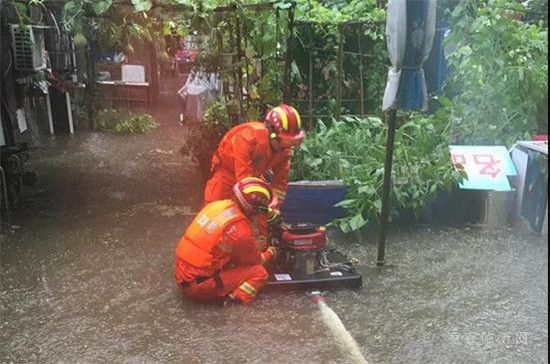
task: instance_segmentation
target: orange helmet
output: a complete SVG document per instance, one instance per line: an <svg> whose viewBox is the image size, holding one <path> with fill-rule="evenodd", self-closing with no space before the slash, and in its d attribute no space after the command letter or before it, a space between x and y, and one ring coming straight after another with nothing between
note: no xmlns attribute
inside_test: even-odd
<svg viewBox="0 0 550 364"><path fill-rule="evenodd" d="M272 203L273 195L272 191L268 184L262 179L254 177L248 177L241 180L234 185L233 190L238 202L246 214L249 214L260 211L268 213L269 209L269 205Z"/></svg>
<svg viewBox="0 0 550 364"><path fill-rule="evenodd" d="M301 119L299 114L295 108L285 104L282 104L270 110L266 115L265 122L271 132L271 137L276 138L286 147L296 146L300 144L305 137L305 133L301 127Z"/></svg>

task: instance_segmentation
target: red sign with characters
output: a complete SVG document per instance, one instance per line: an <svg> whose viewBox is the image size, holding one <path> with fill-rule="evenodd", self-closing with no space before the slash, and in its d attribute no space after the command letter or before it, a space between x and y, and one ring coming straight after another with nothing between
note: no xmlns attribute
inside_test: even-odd
<svg viewBox="0 0 550 364"><path fill-rule="evenodd" d="M455 169L459 170L463 170L468 174L468 179L462 183L460 187L466 189L509 191L511 188L507 176L516 175L516 171L506 148L502 146L450 146L451 159Z"/></svg>

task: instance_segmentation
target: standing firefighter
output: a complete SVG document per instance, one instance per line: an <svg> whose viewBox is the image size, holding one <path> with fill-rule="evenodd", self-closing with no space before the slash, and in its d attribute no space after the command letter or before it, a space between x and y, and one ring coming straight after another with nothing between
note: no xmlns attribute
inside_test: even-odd
<svg viewBox="0 0 550 364"><path fill-rule="evenodd" d="M257 220L259 249L264 250L267 246L267 219L275 220L286 195L292 147L300 145L306 134L302 129L300 115L292 106L282 104L268 111L264 123L258 122L248 122L232 128L222 139L212 159L211 168L211 176L207 183L204 195L205 203L231 198L231 188L238 181L247 177L264 177L270 174L270 185L276 196L273 203L273 213L269 216L265 215L259 216Z"/></svg>
<svg viewBox="0 0 550 364"><path fill-rule="evenodd" d="M276 255L276 248L270 247L264 253L258 250L250 219L258 215L266 215L273 198L272 192L268 184L259 178L250 177L242 180L234 185L232 198L208 203L199 213L188 228L177 246L175 254L175 275L177 283L182 286L184 295L193 299L207 301L230 299L243 303L247 303L253 300L264 285L268 278L268 273L263 266Z"/></svg>

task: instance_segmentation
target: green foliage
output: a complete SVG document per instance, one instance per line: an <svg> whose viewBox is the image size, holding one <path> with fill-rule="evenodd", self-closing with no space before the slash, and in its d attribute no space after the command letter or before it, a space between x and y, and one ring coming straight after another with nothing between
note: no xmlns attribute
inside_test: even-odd
<svg viewBox="0 0 550 364"><path fill-rule="evenodd" d="M546 27L548 26L548 0L532 0L526 5L526 10L525 21L533 23L537 23L541 20Z"/></svg>
<svg viewBox="0 0 550 364"><path fill-rule="evenodd" d="M283 96L282 90L280 86L280 80L282 77L281 72L277 72L279 69L273 69L272 71L268 72L262 77L258 81L255 86L259 103L265 105L277 105L282 100Z"/></svg>
<svg viewBox="0 0 550 364"><path fill-rule="evenodd" d="M380 7L375 0L331 1L297 1L297 18L309 24L299 24L296 28L295 33L297 40L293 54L300 75L293 80L295 98L302 100L297 106L301 109L308 109L308 93L313 93L315 115L357 114L361 112L359 86L360 70L362 65L363 82L364 112L370 114L379 113L389 59L387 53L384 32L385 9ZM347 101L337 106L338 80L340 65L342 65L341 99L356 100L355 102ZM312 46L313 66L311 90L309 76L309 50ZM356 55L360 52L369 54L368 59L362 59ZM339 51L341 42L345 52L341 61ZM354 24L344 24L353 20Z"/></svg>
<svg viewBox="0 0 550 364"><path fill-rule="evenodd" d="M273 11L255 11L238 5L257 3L261 1L242 1L235 3L235 11L221 14L211 11L215 5L225 5L227 1L189 1L183 2L194 7L193 19L199 19L200 27L195 20L191 20L191 27L199 30L199 34L209 34L208 42L199 55L198 62L206 71L219 71L226 84L236 85L238 79L242 80L247 96L244 101L245 117L260 115L267 107L278 104L283 98L283 60L289 34L287 13L282 11L276 17ZM335 100L339 33L338 24L351 20L362 20L368 23L362 31L371 44L366 46L371 56L363 62L369 66L364 73L364 91L367 109L371 112L379 110L388 60L383 32L383 22L386 10L379 8L375 0L327 3L327 2L299 0L296 4L296 20L317 23L315 36L318 40L318 47L327 51L315 51L315 66L314 74L322 74L324 78L321 82L314 81L315 89L315 97L327 101L323 103L315 103L318 108L317 113L332 114L337 113ZM303 62L293 62L291 66L291 81L296 95L307 86L308 73ZM294 42L294 46L307 43L309 35L301 33L295 26L293 35L299 39ZM241 38L242 54L236 54L235 46L239 41L235 34L237 21L242 31ZM281 1L274 4L275 9L285 10L290 8L290 2ZM356 82L356 74L346 74L346 81ZM222 59L233 59L229 64L221 61ZM355 70L359 68L358 64L348 67Z"/></svg>
<svg viewBox="0 0 550 364"><path fill-rule="evenodd" d="M379 40L373 42L371 50L370 51L372 55L369 59L369 67L365 70L364 80L366 100L365 111L375 114L381 114L382 99L384 93L387 76L387 71L389 63L389 57L385 40Z"/></svg>
<svg viewBox="0 0 550 364"><path fill-rule="evenodd" d="M63 24L77 35L78 45L83 47L88 45L96 50L106 50L121 49L130 55L141 42L156 43L158 57L161 62L168 61L163 37L168 34L186 35L191 31L195 31L209 41L201 47L198 62L207 71L220 71L222 78L226 84L236 85L241 79L247 96L244 102L245 114L251 116L260 115L267 107L278 104L283 99L283 60L289 34L287 11L292 6L291 2L279 1L274 4L274 8L279 10L277 15L272 11L255 11L240 5L258 3L262 0L158 0L132 0L123 4L107 0L67 0L65 4L65 18ZM338 111L334 100L337 62L335 58L339 32L337 24L352 20L360 20L369 22L364 34L373 42L372 57L368 59L368 69L364 73L364 80L367 109L371 111L378 110L384 81L385 68L388 62L385 49L382 23L385 18L385 10L379 7L375 0L330 1L310 0L297 0L296 5L295 19L323 24L329 32L322 47L333 53L332 57L318 54L315 73L319 70L328 77L320 85L320 90L317 96L328 95L327 104L320 104L319 112L333 114ZM235 54L234 48L238 41L235 33L237 21L241 29L242 54ZM232 52L234 61L228 68L219 64L219 56ZM294 62L291 74L293 81L305 78ZM235 11L221 13L213 11L217 6L234 5ZM352 80L357 76L350 74L347 79ZM234 49L227 49L230 43Z"/></svg>
<svg viewBox="0 0 550 364"><path fill-rule="evenodd" d="M351 117L345 117L338 121L333 121L331 126L327 126L319 120L317 132L310 133L293 157L291 180L310 180L343 179L348 189L346 199L338 205L347 209L349 216L336 222L344 232L356 230L369 223L378 221L382 203L381 198L385 155L386 125L380 118L374 117L363 119ZM453 188L464 176L452 168L447 140L448 134L449 117L447 109L441 109L437 114L429 116L418 114L411 114L396 132L394 155L392 201L392 214L393 218L403 211L412 211L416 214L421 213L427 204L434 199L440 190Z"/></svg>
<svg viewBox="0 0 550 364"><path fill-rule="evenodd" d="M223 101L213 101L207 108L205 112L204 117L203 124L207 130L221 137L231 128L232 122L230 116L235 112L234 107L232 107Z"/></svg>
<svg viewBox="0 0 550 364"><path fill-rule="evenodd" d="M159 126L151 117L151 116L146 114L142 114L134 117L130 119L124 120L119 123L115 126L115 131L122 134L133 134L138 133L142 134L147 132Z"/></svg>
<svg viewBox="0 0 550 364"><path fill-rule="evenodd" d="M48 11L45 4L46 0L30 0L24 1L8 0L4 2L0 1L0 10L3 11L3 7L12 7L19 20L19 26L24 30L30 23L36 23L37 19L31 19L29 11L34 8L38 8L39 11L44 12Z"/></svg>
<svg viewBox="0 0 550 364"><path fill-rule="evenodd" d="M106 109L99 112L97 116L97 125L100 130L113 131L120 134L137 134L135 133L143 134L159 126L158 125L149 114L141 113L137 114L125 109Z"/></svg>
<svg viewBox="0 0 550 364"><path fill-rule="evenodd" d="M203 3L202 12L199 16L207 27L198 32L207 36L197 60L195 67L203 69L208 72L218 72L225 84L243 91L243 95L226 93L228 104L243 106L243 115L238 115L238 119L258 118L269 106L274 106L281 102L283 97L284 65L283 52L289 35L288 26L288 12L284 11L279 14L272 10L261 11L239 6L252 1L236 3L235 11L219 13L211 11L211 7ZM273 6L280 9L285 9L289 3L279 2ZM240 52L235 46L240 43ZM237 25L240 32L236 33Z"/></svg>
<svg viewBox="0 0 550 364"><path fill-rule="evenodd" d="M450 56L451 77L447 82L447 92L453 99L453 124L452 139L455 143L476 144L504 144L510 146L517 140L528 139L537 131L537 120L547 100L547 76L548 72L547 29L539 25L518 21L524 9L522 5L510 0L467 0L457 5L452 14L452 34L448 40L448 45L455 49Z"/></svg>
<svg viewBox="0 0 550 364"><path fill-rule="evenodd" d="M112 0L98 0L100 1L95 1L91 4L93 9L97 15L100 15L107 11L112 4Z"/></svg>
<svg viewBox="0 0 550 364"><path fill-rule="evenodd" d="M205 112L204 118L201 122L189 124L183 145L180 151L180 154L187 156L196 164L202 178L202 182L206 182L210 174L211 158L220 141L223 136L233 125L237 112L237 106L233 103L219 100L212 103L208 106Z"/></svg>
<svg viewBox="0 0 550 364"><path fill-rule="evenodd" d="M150 10L153 4L152 5L152 1L148 0L132 0L132 4L134 5L136 11L146 11Z"/></svg>
<svg viewBox="0 0 550 364"><path fill-rule="evenodd" d="M297 1L297 17L302 20L328 24L338 24L352 20L356 21L360 20L378 22L384 20L386 15L385 10L379 7L376 0L355 0L338 2L334 1L328 3L317 0ZM376 38L380 35L376 33Z"/></svg>
<svg viewBox="0 0 550 364"><path fill-rule="evenodd" d="M67 30L86 38L96 49L105 50L121 49L131 53L134 45L146 42L154 42L160 55L164 53L165 47L163 36L167 28L183 34L187 32L190 20L186 11L176 13L161 7L152 8L153 2L149 0L133 0L129 3L117 4L110 0L70 0L65 2L63 23ZM162 26L165 21L169 26Z"/></svg>

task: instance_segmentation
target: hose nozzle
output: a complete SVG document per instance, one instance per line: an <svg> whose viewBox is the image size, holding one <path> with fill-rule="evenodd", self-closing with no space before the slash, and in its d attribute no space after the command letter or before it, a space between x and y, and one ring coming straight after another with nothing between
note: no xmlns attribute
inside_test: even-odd
<svg viewBox="0 0 550 364"><path fill-rule="evenodd" d="M321 301L324 301L324 297L322 292L317 290L313 290L315 291L310 291L305 294L310 297L313 301L317 303Z"/></svg>

